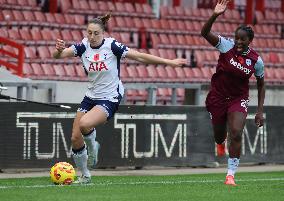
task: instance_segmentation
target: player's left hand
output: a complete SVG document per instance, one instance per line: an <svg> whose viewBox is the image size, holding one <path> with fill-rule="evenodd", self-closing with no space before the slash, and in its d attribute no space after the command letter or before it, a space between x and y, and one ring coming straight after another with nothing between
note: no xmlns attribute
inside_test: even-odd
<svg viewBox="0 0 284 201"><path fill-rule="evenodd" d="M264 120L263 113L256 113L255 118L255 124L259 127L263 126Z"/></svg>
<svg viewBox="0 0 284 201"><path fill-rule="evenodd" d="M176 66L180 66L184 65L188 63L187 60L187 59L178 58L176 59L171 60L170 65L176 67Z"/></svg>

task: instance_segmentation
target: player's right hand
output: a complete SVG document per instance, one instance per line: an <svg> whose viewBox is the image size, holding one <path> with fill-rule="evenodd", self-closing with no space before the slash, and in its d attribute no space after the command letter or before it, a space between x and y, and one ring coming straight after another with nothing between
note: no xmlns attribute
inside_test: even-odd
<svg viewBox="0 0 284 201"><path fill-rule="evenodd" d="M220 15L225 12L226 8L227 8L227 4L228 4L230 0L218 0L218 2L216 6L215 7L214 12L216 15Z"/></svg>
<svg viewBox="0 0 284 201"><path fill-rule="evenodd" d="M65 48L65 41L60 39L57 39L56 44L56 48L58 52L62 52Z"/></svg>

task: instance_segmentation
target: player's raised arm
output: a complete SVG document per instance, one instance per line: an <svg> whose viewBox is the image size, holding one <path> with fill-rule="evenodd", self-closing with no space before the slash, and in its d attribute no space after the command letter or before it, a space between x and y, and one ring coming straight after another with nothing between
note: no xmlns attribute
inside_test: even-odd
<svg viewBox="0 0 284 201"><path fill-rule="evenodd" d="M215 47L218 44L219 40L218 36L211 32L211 29L213 24L219 15L223 14L225 11L227 7L229 0L218 0L218 2L211 17L208 20L203 26L201 31L201 35L213 46Z"/></svg>
<svg viewBox="0 0 284 201"><path fill-rule="evenodd" d="M187 64L187 60L185 59L180 58L174 59L167 59L152 55L144 53L143 53L130 49L127 54L126 57L143 63L150 64L161 64L170 65L175 67L176 66L181 66Z"/></svg>
<svg viewBox="0 0 284 201"><path fill-rule="evenodd" d="M62 39L57 39L56 44L56 49L53 54L53 57L56 59L64 58L69 57L73 57L75 56L74 53L73 49L71 47L67 48L65 46L65 41L61 40Z"/></svg>

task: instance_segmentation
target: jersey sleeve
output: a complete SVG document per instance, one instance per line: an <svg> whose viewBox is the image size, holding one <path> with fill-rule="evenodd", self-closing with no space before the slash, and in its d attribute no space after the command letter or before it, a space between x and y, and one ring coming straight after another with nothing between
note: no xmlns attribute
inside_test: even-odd
<svg viewBox="0 0 284 201"><path fill-rule="evenodd" d="M264 76L264 63L260 56L259 55L257 62L256 62L254 67L255 69L255 73L254 75L259 78L263 78Z"/></svg>
<svg viewBox="0 0 284 201"><path fill-rule="evenodd" d="M219 35L219 37L218 35L219 40L218 44L215 46L221 53L225 53L227 52L234 47L234 41L232 39L226 38L223 37Z"/></svg>
<svg viewBox="0 0 284 201"><path fill-rule="evenodd" d="M74 43L71 47L73 50L75 56L77 56L81 57L82 55L86 50L86 42L85 44L86 40L84 39L83 38L82 42L75 44Z"/></svg>
<svg viewBox="0 0 284 201"><path fill-rule="evenodd" d="M118 57L119 58L124 58L128 52L129 50L130 49L126 46L120 43L115 40L113 40L113 42L111 44L111 49L114 55Z"/></svg>

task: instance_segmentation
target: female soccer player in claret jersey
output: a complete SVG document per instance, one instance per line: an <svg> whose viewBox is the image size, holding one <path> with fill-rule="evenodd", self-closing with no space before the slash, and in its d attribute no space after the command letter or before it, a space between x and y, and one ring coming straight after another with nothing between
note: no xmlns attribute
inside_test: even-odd
<svg viewBox="0 0 284 201"><path fill-rule="evenodd" d="M217 17L225 12L229 0L219 0L212 15L204 25L202 29L201 34L210 44L218 49L220 54L216 69L216 73L212 76L211 83L211 88L206 99L206 107L210 115L212 121L215 141L219 146L223 146L228 133L229 150L228 169L225 184L236 186L234 176L240 161L241 143L242 135L246 120L249 94L249 79L253 73L257 80L258 98L258 105L255 117L255 122L258 127L263 126L263 107L265 95L264 80L264 65L261 57L248 45L253 41L254 33L251 27L243 25L238 27L235 31L235 38L234 40L218 36L211 32L211 28Z"/></svg>
<svg viewBox="0 0 284 201"><path fill-rule="evenodd" d="M102 17L99 17L88 23L87 28L87 37L83 39L80 43L75 44L68 48L65 48L65 42L57 38L56 49L53 55L56 59L76 56L80 57L85 71L88 75L90 83L84 98L77 112L73 125L72 136L71 140L72 144L73 158L76 165L83 175L73 183L87 183L91 182L91 177L89 168L96 165L98 156L99 144L96 140L96 132L95 127L108 121L114 114L117 110L124 92L124 88L120 79L120 60L126 57L143 63L152 64L162 64L174 66L181 66L188 62L184 59L176 59L170 60L139 52L131 49L112 38L105 38L104 34L107 22L110 18L110 13Z"/></svg>

